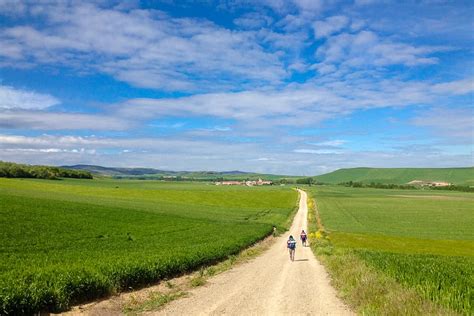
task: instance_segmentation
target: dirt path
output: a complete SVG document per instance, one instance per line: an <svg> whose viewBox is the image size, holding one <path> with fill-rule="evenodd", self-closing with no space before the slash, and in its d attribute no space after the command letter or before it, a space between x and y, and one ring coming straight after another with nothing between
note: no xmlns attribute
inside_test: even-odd
<svg viewBox="0 0 474 316"><path fill-rule="evenodd" d="M248 263L239 266L210 279L206 285L191 291L188 297L171 302L164 309L148 314L155 315L288 315L351 315L350 310L336 297L335 290L329 285L329 278L322 265L317 261L309 247L302 247L299 242L294 262L290 262L286 247L287 233L277 239L275 244L261 256ZM298 236L302 228L306 230L307 220L307 196L304 191L300 191L301 198L299 208L289 233Z"/></svg>

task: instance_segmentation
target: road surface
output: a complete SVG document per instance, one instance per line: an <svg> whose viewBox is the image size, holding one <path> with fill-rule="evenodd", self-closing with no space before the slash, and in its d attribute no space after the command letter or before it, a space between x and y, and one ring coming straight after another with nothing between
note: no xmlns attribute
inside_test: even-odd
<svg viewBox="0 0 474 316"><path fill-rule="evenodd" d="M299 189L300 195L299 209L289 232L278 238L273 246L263 254L250 262L241 265L210 279L206 285L191 291L188 297L174 301L165 306L162 310L151 313L153 315L315 315L352 315L351 311L336 297L335 290L331 287L328 276L324 268L316 259L309 247L302 247L300 241L296 250L295 261L291 263L286 247L286 240L291 233L296 239L303 228L307 232L307 194Z"/></svg>

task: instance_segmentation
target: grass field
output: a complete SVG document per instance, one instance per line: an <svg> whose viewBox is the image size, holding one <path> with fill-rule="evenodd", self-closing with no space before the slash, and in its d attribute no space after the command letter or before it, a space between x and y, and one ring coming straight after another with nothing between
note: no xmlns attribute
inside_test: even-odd
<svg viewBox="0 0 474 316"><path fill-rule="evenodd" d="M405 184L413 180L438 181L444 181L458 185L474 185L474 167L469 167L465 168L360 168L340 169L333 172L315 177L317 181L330 184L336 184L350 181L366 183L370 183Z"/></svg>
<svg viewBox="0 0 474 316"><path fill-rule="evenodd" d="M413 289L423 297L445 308L465 314L474 314L474 194L416 190L388 190L361 188L350 188L338 186L318 186L311 189L312 196L316 199L317 207L325 228L329 233L332 247L353 253L367 265L393 279L403 286Z"/></svg>
<svg viewBox="0 0 474 316"><path fill-rule="evenodd" d="M0 253L0 314L11 313L31 313L38 310L58 311L67 308L70 304L139 286L225 258L260 239L272 231L272 225L282 228L288 224L288 218L296 203L297 193L289 188L273 187L226 187L192 183L166 183L151 181L101 180L68 180L56 181L38 180L0 179Z"/></svg>

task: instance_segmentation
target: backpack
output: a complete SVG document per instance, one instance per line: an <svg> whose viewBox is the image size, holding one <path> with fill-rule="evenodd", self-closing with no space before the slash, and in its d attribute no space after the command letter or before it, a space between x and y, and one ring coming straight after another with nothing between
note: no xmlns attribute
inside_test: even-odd
<svg viewBox="0 0 474 316"><path fill-rule="evenodd" d="M289 249L295 249L296 247L296 241L294 240L289 240L287 243Z"/></svg>

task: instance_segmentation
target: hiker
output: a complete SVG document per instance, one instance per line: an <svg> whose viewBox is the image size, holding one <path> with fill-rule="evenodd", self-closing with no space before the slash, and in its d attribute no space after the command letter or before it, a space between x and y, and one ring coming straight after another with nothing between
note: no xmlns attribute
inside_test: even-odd
<svg viewBox="0 0 474 316"><path fill-rule="evenodd" d="M292 261L294 261L296 245L296 240L292 237L294 236L290 235L288 240L287 243L287 247L289 251L290 259Z"/></svg>
<svg viewBox="0 0 474 316"><path fill-rule="evenodd" d="M303 229L300 235L300 238L302 242L303 247L304 246L307 246L306 241L307 243L307 235Z"/></svg>

